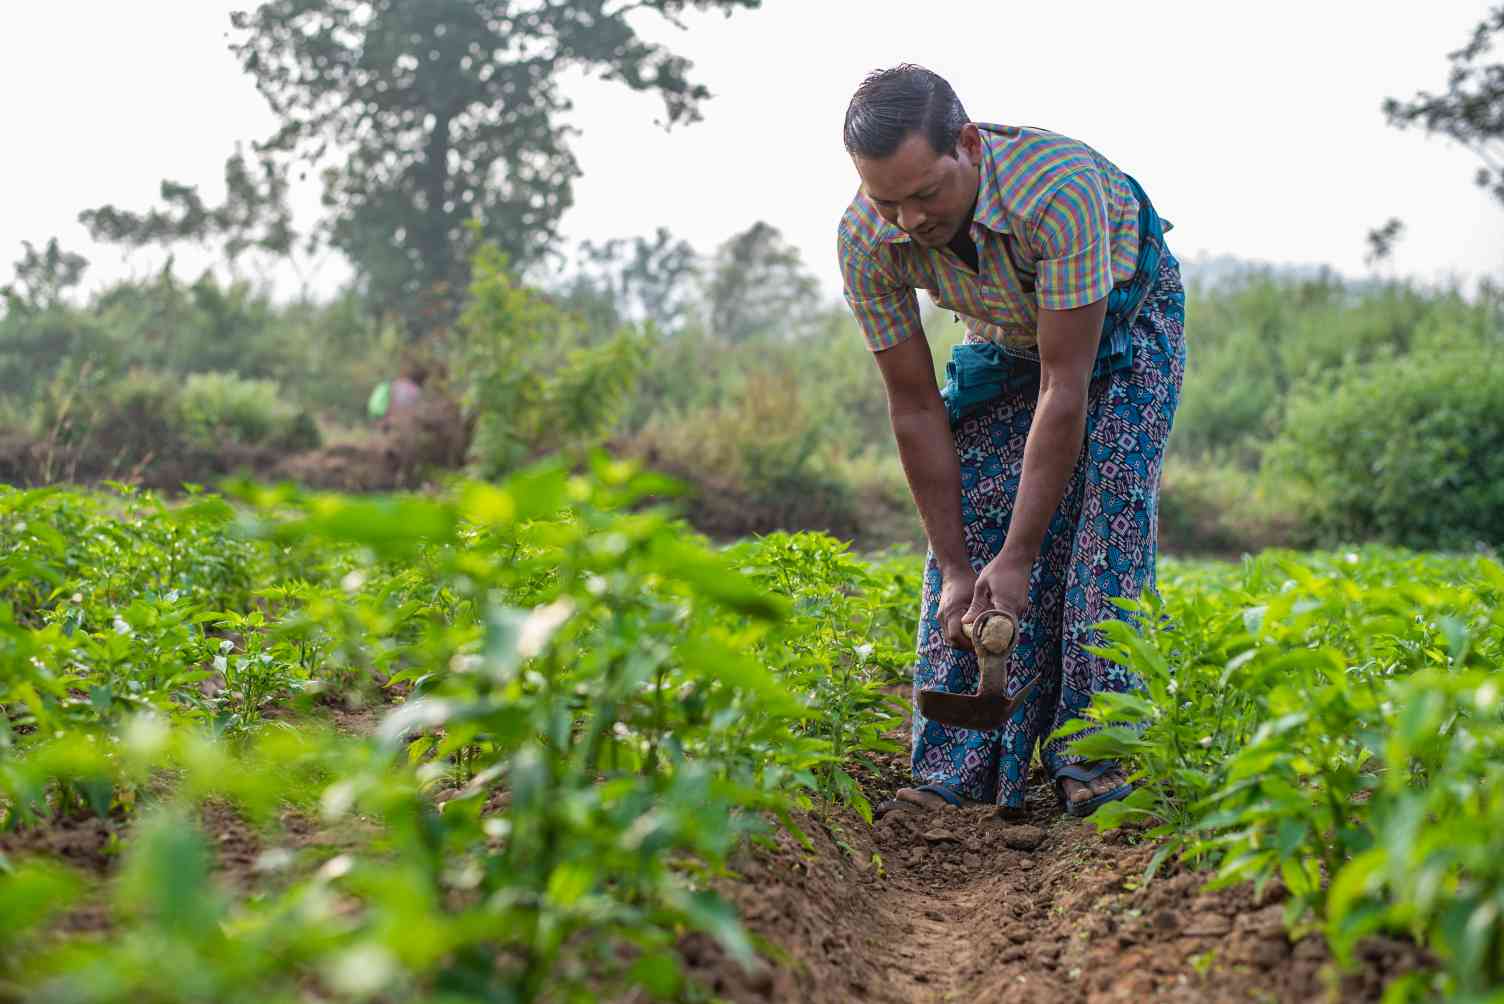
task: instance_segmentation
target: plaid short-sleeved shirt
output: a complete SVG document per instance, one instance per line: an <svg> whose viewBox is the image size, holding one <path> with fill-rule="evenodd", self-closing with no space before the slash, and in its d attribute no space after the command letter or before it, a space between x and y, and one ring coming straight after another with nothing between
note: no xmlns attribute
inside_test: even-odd
<svg viewBox="0 0 1504 1004"><path fill-rule="evenodd" d="M915 289L925 289L937 304L962 316L970 332L1020 354L1037 356L1038 310L1078 308L1104 298L1114 285L1133 278L1138 254L1138 203L1124 173L1084 143L1042 130L978 123L984 149L979 192L970 232L979 254L979 270L975 273L948 249L925 249L883 218L860 190L839 221L838 254L846 298L873 352L889 348L922 329Z"/></svg>

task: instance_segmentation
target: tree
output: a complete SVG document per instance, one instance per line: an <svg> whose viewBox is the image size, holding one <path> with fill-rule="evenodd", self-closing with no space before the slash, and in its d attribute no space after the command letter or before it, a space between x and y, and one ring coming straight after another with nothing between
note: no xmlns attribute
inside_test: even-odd
<svg viewBox="0 0 1504 1004"><path fill-rule="evenodd" d="M281 259L290 256L297 238L287 201L289 183L287 167L269 157L261 156L253 166L240 149L227 159L224 170L226 197L220 206L209 206L194 186L164 179L159 190L164 206L139 214L108 205L80 213L79 219L96 241L138 248L151 245L170 246L184 241L204 245L216 243L232 268L246 252L259 251Z"/></svg>
<svg viewBox="0 0 1504 1004"><path fill-rule="evenodd" d="M806 270L796 248L786 243L776 228L760 220L747 230L733 236L718 249L712 261L706 296L710 333L732 342L773 334L796 336L804 332L819 307L817 282Z"/></svg>
<svg viewBox="0 0 1504 1004"><path fill-rule="evenodd" d="M649 357L650 337L633 329L616 329L606 339L581 330L577 318L537 292L513 281L505 255L493 244L486 242L475 253L468 299L458 324L465 333L458 371L464 374L466 408L475 421L471 455L479 472L488 477L504 475L529 460L558 451L577 453L602 444L631 398Z"/></svg>
<svg viewBox="0 0 1504 1004"><path fill-rule="evenodd" d="M1493 9L1477 26L1465 47L1448 54L1451 66L1446 92L1438 95L1422 91L1408 101L1390 98L1382 105L1389 123L1400 129L1419 125L1426 133L1446 135L1476 153L1483 162L1475 177L1478 184L1504 203L1504 65L1490 59L1495 36L1504 29L1504 5Z"/></svg>
<svg viewBox="0 0 1504 1004"><path fill-rule="evenodd" d="M1379 227L1371 230L1367 234L1368 251L1365 256L1365 263L1374 268L1391 257L1395 246L1404 235L1405 226L1402 220L1392 217Z"/></svg>
<svg viewBox="0 0 1504 1004"><path fill-rule="evenodd" d="M572 106L558 86L565 71L594 72L664 99L665 126L697 120L708 89L689 80L689 61L639 37L631 17L647 10L674 23L685 10L754 8L761 0L423 0L272 0L232 20L241 37L231 47L284 125L260 150L309 164L331 163L323 172L328 240L351 259L379 304L400 308L417 324L450 321L466 281L471 251L481 240L496 244L517 271L539 260L557 241L557 222L572 202L572 181L580 172L559 117Z"/></svg>
<svg viewBox="0 0 1504 1004"><path fill-rule="evenodd" d="M47 310L61 304L64 293L79 284L89 263L84 257L76 253L62 251L55 237L50 239L43 250L39 252L30 241L22 241L24 252L22 258L14 263L15 282L0 289L0 294L9 309L14 311Z"/></svg>
<svg viewBox="0 0 1504 1004"><path fill-rule="evenodd" d="M468 278L470 256L481 241L496 244L517 272L540 260L557 243L559 219L572 202L572 182L580 173L560 117L572 107L559 88L565 72L594 73L663 98L665 127L696 121L709 90L690 79L691 62L639 36L633 19L648 11L679 27L685 11L755 9L762 0L268 0L252 11L233 14L232 50L282 123L276 134L255 147L266 179L284 179L293 164L320 172L327 215L315 235L347 255L377 307L405 315L413 334L453 321ZM140 243L199 238L202 220L218 221L187 185L163 183L169 209L137 217L108 207L89 214L103 239Z"/></svg>
<svg viewBox="0 0 1504 1004"><path fill-rule="evenodd" d="M670 332L680 327L688 313L694 291L693 286L701 268L698 253L685 241L675 239L667 228L659 227L653 237L616 238L600 243L585 241L580 248L581 270L568 288L569 299L581 303L597 301L608 308L613 326L622 322L651 323L661 331Z"/></svg>

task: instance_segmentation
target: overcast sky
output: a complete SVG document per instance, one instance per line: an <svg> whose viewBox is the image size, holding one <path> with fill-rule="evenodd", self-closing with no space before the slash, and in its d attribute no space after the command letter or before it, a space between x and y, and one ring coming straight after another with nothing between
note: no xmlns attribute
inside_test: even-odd
<svg viewBox="0 0 1504 1004"><path fill-rule="evenodd" d="M1382 99L1445 86L1447 53L1461 46L1490 5L1486 0L1275 0L1238 4L1199 0L1030 0L766 0L759 11L689 17L687 33L647 20L643 27L695 62L696 76L713 90L702 122L666 133L652 125L662 104L610 83L572 79L574 147L584 173L563 227L571 241L646 234L662 224L704 251L761 218L781 229L835 296L833 228L857 181L840 141L841 113L865 72L906 60L924 64L949 78L974 119L1045 127L1086 141L1141 181L1176 229L1169 242L1181 257L1220 253L1264 261L1330 265L1350 275L1364 275L1365 232L1395 215L1408 224L1389 271L1430 281L1498 274L1504 261L1504 210L1472 184L1475 156L1454 144L1385 125ZM164 175L217 194L223 162L236 143L265 137L275 127L270 113L226 49L232 0L10 0L0 4L0 93L5 93L4 212L0 214L0 282L28 239L39 244L52 235L92 259L91 285L154 267L155 257L92 246L75 218L80 210L106 203L146 209ZM320 289L338 283L344 268L330 260L316 274ZM317 193L298 193L305 222L317 212ZM185 253L181 273L194 275L206 260Z"/></svg>

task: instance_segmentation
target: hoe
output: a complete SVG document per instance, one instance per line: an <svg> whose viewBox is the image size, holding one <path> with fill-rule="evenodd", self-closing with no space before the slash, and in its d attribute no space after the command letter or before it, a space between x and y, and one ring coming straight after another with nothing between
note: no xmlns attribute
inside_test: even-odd
<svg viewBox="0 0 1504 1004"><path fill-rule="evenodd" d="M995 609L984 612L964 628L973 641L980 669L978 691L973 695L924 690L919 695L919 709L926 718L946 725L981 731L999 728L1027 697L1038 680L1037 676L1011 698L1006 695L1008 659L1017 641L1017 619L1012 613Z"/></svg>

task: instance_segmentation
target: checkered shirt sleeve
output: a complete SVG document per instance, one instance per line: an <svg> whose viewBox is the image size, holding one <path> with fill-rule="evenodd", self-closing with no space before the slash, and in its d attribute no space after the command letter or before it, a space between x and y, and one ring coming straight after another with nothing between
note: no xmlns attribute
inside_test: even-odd
<svg viewBox="0 0 1504 1004"><path fill-rule="evenodd" d="M923 329L915 289L902 283L868 253L856 246L843 234L838 237L838 259L844 287L844 296L860 327L869 349L875 352L893 347Z"/></svg>
<svg viewBox="0 0 1504 1004"><path fill-rule="evenodd" d="M1045 201L1036 217L1032 231L1032 242L1038 255L1036 289L1039 309L1064 310L1084 306L1105 298L1113 287L1111 234L1105 194L1100 173L1092 168L1074 173L1065 179Z"/></svg>

